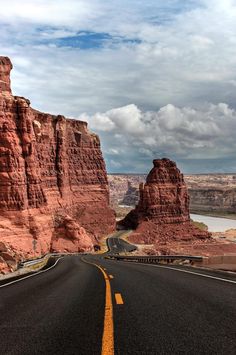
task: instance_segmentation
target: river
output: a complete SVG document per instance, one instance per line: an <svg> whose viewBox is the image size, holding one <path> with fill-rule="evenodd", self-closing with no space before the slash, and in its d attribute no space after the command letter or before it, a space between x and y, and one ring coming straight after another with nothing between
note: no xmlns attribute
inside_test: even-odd
<svg viewBox="0 0 236 355"><path fill-rule="evenodd" d="M203 215L191 214L191 219L198 222L201 222L207 225L208 227L209 232L223 232L229 229L236 229L236 220L233 220L224 218L207 216Z"/></svg>

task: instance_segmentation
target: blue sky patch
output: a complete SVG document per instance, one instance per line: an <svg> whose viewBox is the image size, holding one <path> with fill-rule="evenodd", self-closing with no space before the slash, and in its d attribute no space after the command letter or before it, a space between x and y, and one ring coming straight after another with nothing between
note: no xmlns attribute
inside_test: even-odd
<svg viewBox="0 0 236 355"><path fill-rule="evenodd" d="M43 44L53 44L59 47L65 47L78 48L83 50L94 49L98 49L102 48L107 45L111 46L115 46L123 43L138 44L142 42L138 39L134 38L128 38L120 36L113 36L108 33L102 33L86 31L79 31L76 35L70 36L70 35L59 38L48 38L43 39L41 35L38 43ZM52 28L41 28L37 30L39 33L46 32L49 34L56 30Z"/></svg>
<svg viewBox="0 0 236 355"><path fill-rule="evenodd" d="M86 49L100 48L103 47L106 42L111 41L112 41L112 36L107 33L98 33L90 32L84 31L86 32L78 32L77 35L68 37L60 38L53 41L57 46L62 47L67 46L75 48Z"/></svg>

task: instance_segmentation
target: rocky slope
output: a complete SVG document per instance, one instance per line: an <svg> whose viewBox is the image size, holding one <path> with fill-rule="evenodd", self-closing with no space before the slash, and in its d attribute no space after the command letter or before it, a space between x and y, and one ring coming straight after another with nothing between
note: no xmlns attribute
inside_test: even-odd
<svg viewBox="0 0 236 355"><path fill-rule="evenodd" d="M0 269L5 269L14 266L14 261L23 258L27 258L53 251L71 251L90 250L101 236L112 231L115 226L114 212L109 208L109 197L107 177L98 136L88 131L86 122L68 119L62 116L57 116L39 112L30 107L30 101L24 98L12 95L10 87L10 72L13 66L8 58L0 57L0 223Z"/></svg>
<svg viewBox="0 0 236 355"><path fill-rule="evenodd" d="M232 174L201 174L199 175L186 175L185 180L187 185L190 198L190 211L198 213L201 212L235 213L236 213L236 175ZM117 175L108 175L111 194L111 202L115 205L117 204L130 206L134 206L138 203L139 195L139 182L145 182L146 175L142 174L138 175L122 174Z"/></svg>
<svg viewBox="0 0 236 355"><path fill-rule="evenodd" d="M198 253L201 249L201 255L204 251L211 254L223 250L221 244L215 245L209 233L194 226L190 221L189 208L189 197L186 185L182 175L174 162L167 159L159 159L153 161L154 167L147 176L145 184L141 183L139 189L139 201L135 209L130 212L123 220L119 222L120 227L135 229L135 232L131 234L130 239L132 242L140 244L154 244L154 250L162 254L191 252L191 254ZM234 244L231 249L236 252L236 247Z"/></svg>

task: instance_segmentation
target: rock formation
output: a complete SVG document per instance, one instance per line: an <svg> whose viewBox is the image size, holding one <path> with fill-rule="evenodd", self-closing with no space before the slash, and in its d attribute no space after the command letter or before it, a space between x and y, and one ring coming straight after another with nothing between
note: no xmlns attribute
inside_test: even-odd
<svg viewBox="0 0 236 355"><path fill-rule="evenodd" d="M212 212L220 215L223 214L236 214L236 174L197 174L195 175L185 175L185 181L187 185L190 198L190 213ZM116 175L108 175L110 187L110 195L111 203L115 206L119 204L133 207L139 202L139 183L145 182L146 176L143 174L122 174Z"/></svg>
<svg viewBox="0 0 236 355"><path fill-rule="evenodd" d="M9 58L7 57L0 57L0 93L11 93L10 78L10 73L12 68L12 64Z"/></svg>
<svg viewBox="0 0 236 355"><path fill-rule="evenodd" d="M135 229L135 231L130 238L133 242L149 244L157 244L162 251L168 243L193 241L200 240L202 241L211 239L209 233L199 229L190 222L189 207L189 197L186 185L184 181L183 176L180 172L175 163L167 159L159 159L153 161L154 167L147 176L145 184L141 183L139 190L140 199L138 204L135 209L130 212L119 224L124 227Z"/></svg>
<svg viewBox="0 0 236 355"><path fill-rule="evenodd" d="M68 119L60 115L57 116L39 112L30 107L30 101L22 97L12 96L10 85L10 73L12 65L8 58L0 57L0 243L0 268L5 269L10 257L17 259L31 257L44 254L50 251L70 251L89 250L100 237L114 230L115 224L114 212L109 208L109 195L107 177L98 136L88 131L86 122Z"/></svg>

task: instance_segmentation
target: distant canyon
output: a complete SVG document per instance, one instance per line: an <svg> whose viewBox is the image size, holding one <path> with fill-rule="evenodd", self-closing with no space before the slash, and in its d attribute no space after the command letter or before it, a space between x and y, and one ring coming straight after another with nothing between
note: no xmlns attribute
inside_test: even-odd
<svg viewBox="0 0 236 355"><path fill-rule="evenodd" d="M234 216L236 213L236 173L234 174L209 174L189 175L185 175L185 181L187 185L190 198L190 213L198 213L227 216ZM115 207L122 206L133 207L138 203L139 197L139 184L144 182L146 178L146 174L110 174L108 177L110 189L110 198L111 204Z"/></svg>

